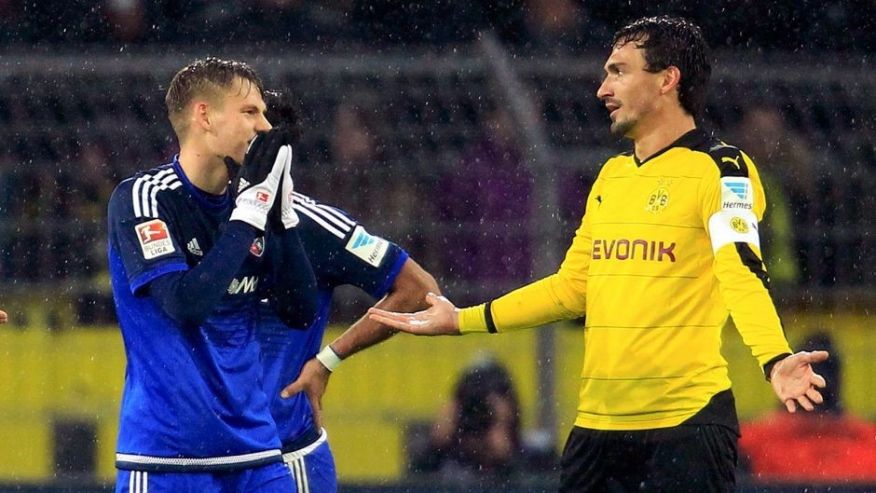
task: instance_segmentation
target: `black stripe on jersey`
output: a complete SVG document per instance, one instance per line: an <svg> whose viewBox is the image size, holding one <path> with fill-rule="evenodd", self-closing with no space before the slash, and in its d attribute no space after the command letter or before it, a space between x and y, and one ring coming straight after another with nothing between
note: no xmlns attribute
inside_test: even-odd
<svg viewBox="0 0 876 493"><path fill-rule="evenodd" d="M744 242L736 242L735 247L742 261L761 281L765 289L769 292L771 283L768 274L765 270L763 262L751 248L749 244ZM768 379L773 366L782 357L775 357L764 365L764 372ZM780 316L779 321L783 334L785 334L785 329Z"/></svg>
<svg viewBox="0 0 876 493"><path fill-rule="evenodd" d="M736 242L735 245L737 251L744 265L746 265L761 281L766 289L770 290L770 280L763 266L763 262L751 248L748 243L742 242Z"/></svg>
<svg viewBox="0 0 876 493"><path fill-rule="evenodd" d="M487 329L489 333L497 333L497 328L494 322L491 310L492 301L490 301L485 304L485 318Z"/></svg>
<svg viewBox="0 0 876 493"><path fill-rule="evenodd" d="M737 148L723 143L718 140L707 152L715 162L719 169L721 177L749 177L747 165L741 151Z"/></svg>

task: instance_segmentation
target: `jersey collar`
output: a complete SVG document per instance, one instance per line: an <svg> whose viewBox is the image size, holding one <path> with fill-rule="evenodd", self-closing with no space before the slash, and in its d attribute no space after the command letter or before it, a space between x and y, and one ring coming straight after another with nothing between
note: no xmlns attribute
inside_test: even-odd
<svg viewBox="0 0 876 493"><path fill-rule="evenodd" d="M708 139L708 134L703 130L699 128L694 128L681 136L675 141L670 144L666 147L655 153L643 161L640 161L633 151L632 153L635 163L639 167L659 156L671 149L677 147L682 147L692 149L699 147L704 142Z"/></svg>
<svg viewBox="0 0 876 493"><path fill-rule="evenodd" d="M230 197L227 188L226 192L220 195L211 194L200 189L191 183L181 167L179 160L179 154L174 156L172 165L174 169L187 191L199 202L206 207L212 209L221 209L227 207L230 201Z"/></svg>

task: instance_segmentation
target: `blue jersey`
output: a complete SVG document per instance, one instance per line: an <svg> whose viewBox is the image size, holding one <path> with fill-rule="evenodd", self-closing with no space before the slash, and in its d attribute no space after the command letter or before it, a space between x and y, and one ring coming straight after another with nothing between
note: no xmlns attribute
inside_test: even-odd
<svg viewBox="0 0 876 493"><path fill-rule="evenodd" d="M127 358L116 462L117 468L144 471L204 471L241 469L280 460L280 445L267 396L260 385L261 367L255 332L258 309L258 287L266 241L257 236L243 265L206 321L198 326L182 324L169 317L149 293L148 285L162 275L190 270L209 252L234 207L229 196L213 196L195 188L186 177L177 161L139 174L119 184L109 203L108 254L113 292Z"/></svg>
<svg viewBox="0 0 876 493"><path fill-rule="evenodd" d="M317 354L329 319L329 311L334 288L341 285L354 285L378 299L387 293L408 257L407 253L398 246L383 239L369 234L365 229L341 210L315 201L296 192L294 207L301 220L297 229L314 271L319 292L319 308L317 317L306 330L292 330L279 320L267 304L263 304L258 334L261 346L264 372L263 385L271 401L271 411L277 424L284 451L306 432L313 430L314 426L310 404L303 392L284 400L279 395L282 389L298 377L305 363Z"/></svg>

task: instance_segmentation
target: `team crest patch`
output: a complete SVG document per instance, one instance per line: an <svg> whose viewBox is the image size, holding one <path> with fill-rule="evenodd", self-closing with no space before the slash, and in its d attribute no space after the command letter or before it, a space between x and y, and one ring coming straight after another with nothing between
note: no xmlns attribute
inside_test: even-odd
<svg viewBox="0 0 876 493"><path fill-rule="evenodd" d="M652 213L657 213L662 211L668 206L669 200L669 193L668 189L664 187L661 187L650 194L645 210Z"/></svg>
<svg viewBox="0 0 876 493"><path fill-rule="evenodd" d="M264 237L257 237L253 242L250 248L250 253L257 257L261 257L264 253L265 245Z"/></svg>
<svg viewBox="0 0 876 493"><path fill-rule="evenodd" d="M149 260L167 254L173 253L175 249L165 222L159 219L154 219L147 222L139 224L135 228L142 251L145 260Z"/></svg>
<svg viewBox="0 0 876 493"><path fill-rule="evenodd" d="M736 216L731 218L730 223L731 228L735 231L741 234L747 234L750 230L749 226L745 219L741 217Z"/></svg>
<svg viewBox="0 0 876 493"><path fill-rule="evenodd" d="M383 260L388 250L389 243L382 238L370 235L363 227L357 226L353 232L345 248L350 252L374 267L378 267Z"/></svg>

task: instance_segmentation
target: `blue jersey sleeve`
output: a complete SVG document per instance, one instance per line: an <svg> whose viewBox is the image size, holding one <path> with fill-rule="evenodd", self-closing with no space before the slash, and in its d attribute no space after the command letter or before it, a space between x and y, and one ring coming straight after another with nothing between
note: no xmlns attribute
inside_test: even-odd
<svg viewBox="0 0 876 493"><path fill-rule="evenodd" d="M152 194L143 184L141 179L135 178L122 182L113 193L108 206L108 222L110 247L115 248L121 258L132 293L136 293L142 287L161 275L188 269L185 254L175 233L174 219L161 199L161 194Z"/></svg>
<svg viewBox="0 0 876 493"><path fill-rule="evenodd" d="M335 207L320 203L300 194L296 194L295 209L301 219L298 229L301 239L313 267L318 284L322 287L332 288L341 285L354 285L376 298L380 298L387 293L408 257L407 253L397 245L369 232L345 212Z"/></svg>
<svg viewBox="0 0 876 493"><path fill-rule="evenodd" d="M269 287L267 294L269 301L282 321L289 327L306 327L317 317L318 302L315 276L309 259L298 234L297 227L289 230L279 231L272 235L272 242L275 247L271 249L268 283Z"/></svg>

